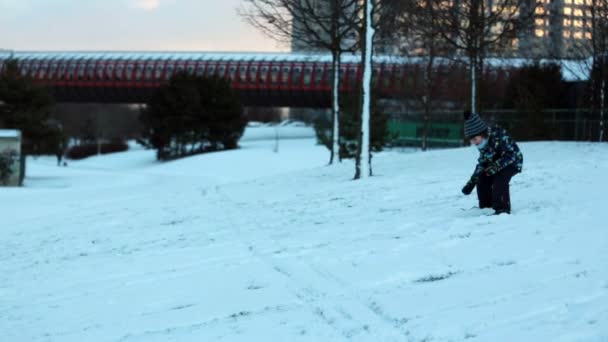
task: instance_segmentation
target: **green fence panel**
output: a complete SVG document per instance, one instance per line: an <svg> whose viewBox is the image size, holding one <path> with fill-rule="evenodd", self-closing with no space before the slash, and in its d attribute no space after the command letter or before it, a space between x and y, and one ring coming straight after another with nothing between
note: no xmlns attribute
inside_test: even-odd
<svg viewBox="0 0 608 342"><path fill-rule="evenodd" d="M424 123L420 121L402 120L389 120L388 125L388 130L394 137L393 144L397 146L418 146L421 144L424 127ZM428 145L432 147L440 147L461 146L463 141L462 134L462 123L429 123Z"/></svg>

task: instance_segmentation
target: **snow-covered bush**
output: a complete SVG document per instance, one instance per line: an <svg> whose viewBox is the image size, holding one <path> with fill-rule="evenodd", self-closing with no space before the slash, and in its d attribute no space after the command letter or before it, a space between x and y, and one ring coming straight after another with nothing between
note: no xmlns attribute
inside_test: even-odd
<svg viewBox="0 0 608 342"><path fill-rule="evenodd" d="M7 150L0 153L0 183L5 184L7 183L9 179L13 172L12 166L16 161L18 156L15 150Z"/></svg>
<svg viewBox="0 0 608 342"><path fill-rule="evenodd" d="M99 152L102 154L127 151L130 148L126 142L118 140L108 142L102 143L100 147L94 143L87 143L74 146L68 149L66 154L69 159L74 159L74 160L86 158L90 156L95 155Z"/></svg>

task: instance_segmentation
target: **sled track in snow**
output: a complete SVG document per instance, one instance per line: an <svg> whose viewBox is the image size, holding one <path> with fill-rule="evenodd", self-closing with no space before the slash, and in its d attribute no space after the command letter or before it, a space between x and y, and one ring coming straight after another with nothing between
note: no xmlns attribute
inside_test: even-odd
<svg viewBox="0 0 608 342"><path fill-rule="evenodd" d="M408 320L394 318L385 313L379 305L371 299L363 299L359 293L352 290L349 285L334 275L325 272L298 257L297 262L291 261L292 266L288 267L257 248L253 239L253 235L240 229L241 223L234 219L239 218L244 221L251 222L261 231L266 228L253 217L244 217L239 214L227 212L228 219L237 231L238 238L254 259L260 260L286 279L289 285L289 291L310 309L316 317L337 332L347 340L362 338L373 338L385 341L401 341L410 337L405 325ZM239 204L233 200L217 186L215 192L221 200L217 202L223 208L238 208ZM327 284L327 288L333 288L337 289L336 293L326 293L313 284ZM340 305L330 305L323 302L329 302L329 298L343 303ZM279 241L269 236L265 236L275 244L279 246ZM353 312L362 312L366 313L364 317L357 317ZM293 268L294 263L298 265L298 269Z"/></svg>

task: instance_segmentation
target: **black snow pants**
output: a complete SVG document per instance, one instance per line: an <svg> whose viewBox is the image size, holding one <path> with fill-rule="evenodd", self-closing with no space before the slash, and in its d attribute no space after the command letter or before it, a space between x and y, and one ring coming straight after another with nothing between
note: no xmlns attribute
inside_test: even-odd
<svg viewBox="0 0 608 342"><path fill-rule="evenodd" d="M510 165L493 176L486 175L485 173L479 176L477 187L477 191L480 208L493 208L498 213L511 213L511 206L509 188L509 182L514 175L518 173L517 169L515 165Z"/></svg>

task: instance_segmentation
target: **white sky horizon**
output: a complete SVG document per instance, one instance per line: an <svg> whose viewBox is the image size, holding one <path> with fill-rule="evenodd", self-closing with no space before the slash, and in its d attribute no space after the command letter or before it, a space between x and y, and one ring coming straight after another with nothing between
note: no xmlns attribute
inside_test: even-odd
<svg viewBox="0 0 608 342"><path fill-rule="evenodd" d="M59 0L0 0L0 50L29 51L173 51L240 52L289 52L289 47L284 44L280 44L265 36L244 21L236 12L242 0Z"/></svg>

